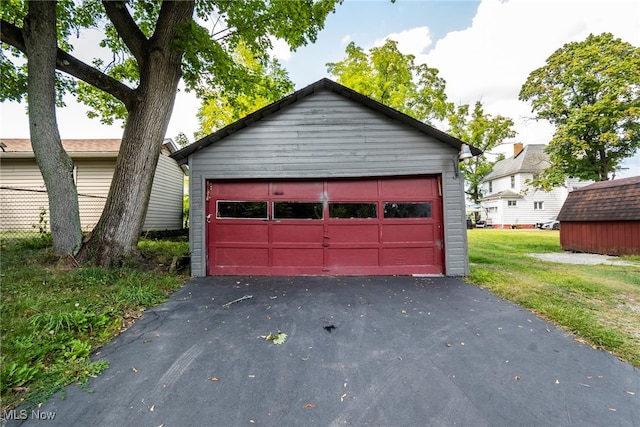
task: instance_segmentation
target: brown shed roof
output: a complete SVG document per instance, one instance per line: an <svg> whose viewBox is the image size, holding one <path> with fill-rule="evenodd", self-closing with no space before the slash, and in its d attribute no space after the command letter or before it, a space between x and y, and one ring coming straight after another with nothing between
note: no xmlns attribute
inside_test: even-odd
<svg viewBox="0 0 640 427"><path fill-rule="evenodd" d="M559 222L586 221L640 221L640 176L616 180L598 182L573 191L568 196L558 216Z"/></svg>

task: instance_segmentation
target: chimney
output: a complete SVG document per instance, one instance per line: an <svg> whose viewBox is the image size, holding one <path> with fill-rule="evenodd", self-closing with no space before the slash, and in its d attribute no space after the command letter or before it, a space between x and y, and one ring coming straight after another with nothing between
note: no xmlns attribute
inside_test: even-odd
<svg viewBox="0 0 640 427"><path fill-rule="evenodd" d="M518 156L523 150L523 143L514 143L514 147L513 145L514 151L514 158Z"/></svg>

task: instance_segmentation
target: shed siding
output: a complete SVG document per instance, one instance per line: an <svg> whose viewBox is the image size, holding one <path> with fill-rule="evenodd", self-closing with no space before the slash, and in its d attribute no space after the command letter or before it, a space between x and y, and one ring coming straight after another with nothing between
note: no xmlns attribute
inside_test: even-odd
<svg viewBox="0 0 640 427"><path fill-rule="evenodd" d="M178 230L182 228L182 216L184 184L183 182L184 174L181 169L174 160L164 155L159 158L152 186L150 199L143 228L144 231L153 230Z"/></svg>
<svg viewBox="0 0 640 427"><path fill-rule="evenodd" d="M570 222L564 221L561 224L560 237L561 246L564 250L582 252L597 253L611 255L640 255L640 222L636 221L579 222Z"/></svg>
<svg viewBox="0 0 640 427"><path fill-rule="evenodd" d="M446 259L446 275L464 275L468 272L462 180L453 176L453 163L457 157L457 151L452 147L377 113L362 105L329 91L321 91L299 101L293 107L287 108L196 152L189 157L191 188L190 200L191 226L192 273L196 276L206 276L204 213L204 184L207 179L239 179L243 178L284 179L364 177L408 175L440 174L444 171L442 187L443 191Z"/></svg>

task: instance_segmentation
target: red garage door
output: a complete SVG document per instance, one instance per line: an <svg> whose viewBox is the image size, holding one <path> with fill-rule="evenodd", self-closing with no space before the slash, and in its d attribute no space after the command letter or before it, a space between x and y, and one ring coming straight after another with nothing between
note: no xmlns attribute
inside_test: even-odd
<svg viewBox="0 0 640 427"><path fill-rule="evenodd" d="M443 274L443 236L442 199L439 189L439 177L389 178L358 180L297 181L212 181L207 183L207 247L209 275L346 275L364 274L381 275L404 274Z"/></svg>

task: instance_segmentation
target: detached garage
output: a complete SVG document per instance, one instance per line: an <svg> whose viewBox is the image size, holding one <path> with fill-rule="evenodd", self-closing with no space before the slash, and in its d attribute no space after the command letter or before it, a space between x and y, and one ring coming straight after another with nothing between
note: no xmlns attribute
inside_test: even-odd
<svg viewBox="0 0 640 427"><path fill-rule="evenodd" d="M460 276L468 273L468 265L463 177L459 172L460 151L468 148L461 141L327 79L323 79L228 126L173 154L173 158L190 169L190 238L192 275L366 275L425 274ZM471 154L476 155L481 152L471 146Z"/></svg>

